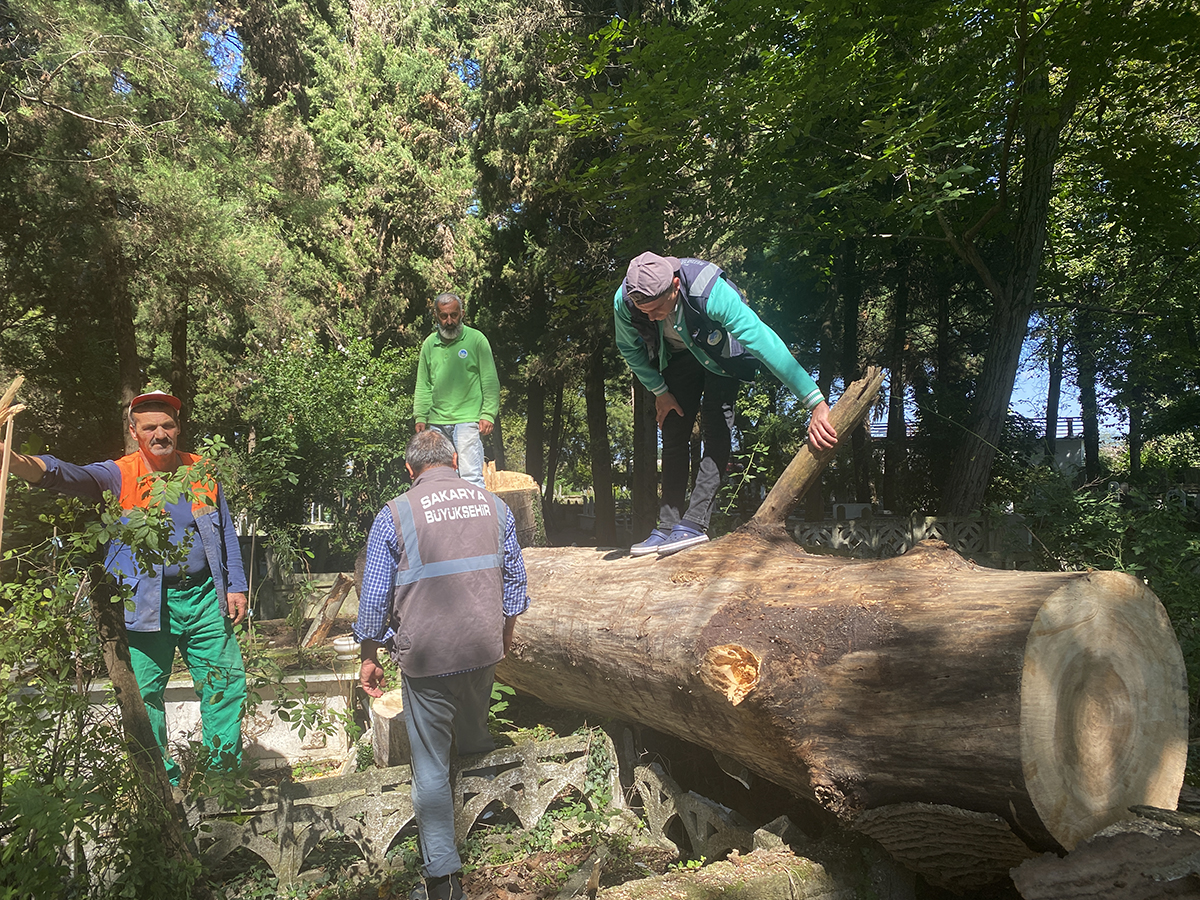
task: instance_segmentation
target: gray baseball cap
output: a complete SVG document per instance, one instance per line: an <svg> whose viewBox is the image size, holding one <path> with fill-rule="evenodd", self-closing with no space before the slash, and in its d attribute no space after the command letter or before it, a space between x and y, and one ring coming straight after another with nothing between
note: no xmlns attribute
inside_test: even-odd
<svg viewBox="0 0 1200 900"><path fill-rule="evenodd" d="M663 257L648 251L634 258L629 264L625 281L626 295L642 295L648 298L656 297L670 288L680 265L679 259L674 257Z"/></svg>

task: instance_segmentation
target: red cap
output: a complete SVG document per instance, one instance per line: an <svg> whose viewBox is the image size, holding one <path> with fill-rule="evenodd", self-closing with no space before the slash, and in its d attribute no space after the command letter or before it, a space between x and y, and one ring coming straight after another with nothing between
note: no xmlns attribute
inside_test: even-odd
<svg viewBox="0 0 1200 900"><path fill-rule="evenodd" d="M181 402L178 398L174 396L159 390L155 390L138 396L133 399L130 404L130 411L135 410L139 406L148 402L155 402L164 403L172 407L177 413L181 411Z"/></svg>

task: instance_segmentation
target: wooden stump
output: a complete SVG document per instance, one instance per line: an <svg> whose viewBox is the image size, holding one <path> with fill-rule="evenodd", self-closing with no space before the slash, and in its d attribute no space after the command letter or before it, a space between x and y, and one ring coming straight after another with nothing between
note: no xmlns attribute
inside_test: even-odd
<svg viewBox="0 0 1200 900"><path fill-rule="evenodd" d="M375 765L379 767L387 767L410 764L411 750L403 713L402 689L395 689L373 699L371 705L372 737Z"/></svg>
<svg viewBox="0 0 1200 900"><path fill-rule="evenodd" d="M537 482L528 474L495 469L494 462L489 462L484 470L485 487L506 503L513 513L517 531L518 542L522 548L546 545L546 534L541 502L541 493Z"/></svg>

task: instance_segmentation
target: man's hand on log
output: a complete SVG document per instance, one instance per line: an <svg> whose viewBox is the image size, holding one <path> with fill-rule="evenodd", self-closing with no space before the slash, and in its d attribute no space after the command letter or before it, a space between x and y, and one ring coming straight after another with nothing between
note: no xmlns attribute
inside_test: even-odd
<svg viewBox="0 0 1200 900"><path fill-rule="evenodd" d="M362 660L360 671L360 684L365 693L372 697L380 697L383 693L382 687L385 686L385 675L384 671L375 658L367 658Z"/></svg>
<svg viewBox="0 0 1200 900"><path fill-rule="evenodd" d="M673 411L677 413L682 417L684 412L671 392L668 391L655 397L656 415L657 424L660 428L668 415Z"/></svg>
<svg viewBox="0 0 1200 900"><path fill-rule="evenodd" d="M838 443L838 435L830 420L830 409L827 402L823 401L813 409L808 427L808 436L810 445L817 450L829 450Z"/></svg>

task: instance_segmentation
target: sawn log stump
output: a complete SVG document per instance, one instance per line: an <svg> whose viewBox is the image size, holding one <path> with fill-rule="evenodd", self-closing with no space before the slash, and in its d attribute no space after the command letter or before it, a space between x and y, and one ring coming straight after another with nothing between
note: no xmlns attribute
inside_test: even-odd
<svg viewBox="0 0 1200 900"><path fill-rule="evenodd" d="M1121 817L1135 804L1175 808L1186 757L1187 694L1182 654L1162 606L1141 581L1120 573L1000 571L977 567L939 543L924 542L899 559L867 561L806 554L780 528L738 533L667 558L630 558L625 552L572 548L525 550L532 606L518 623L514 648L497 670L502 681L551 703L643 724L734 757L763 777L825 807L850 825L864 812L907 804L934 804L994 815L1034 851L1069 848Z"/></svg>

